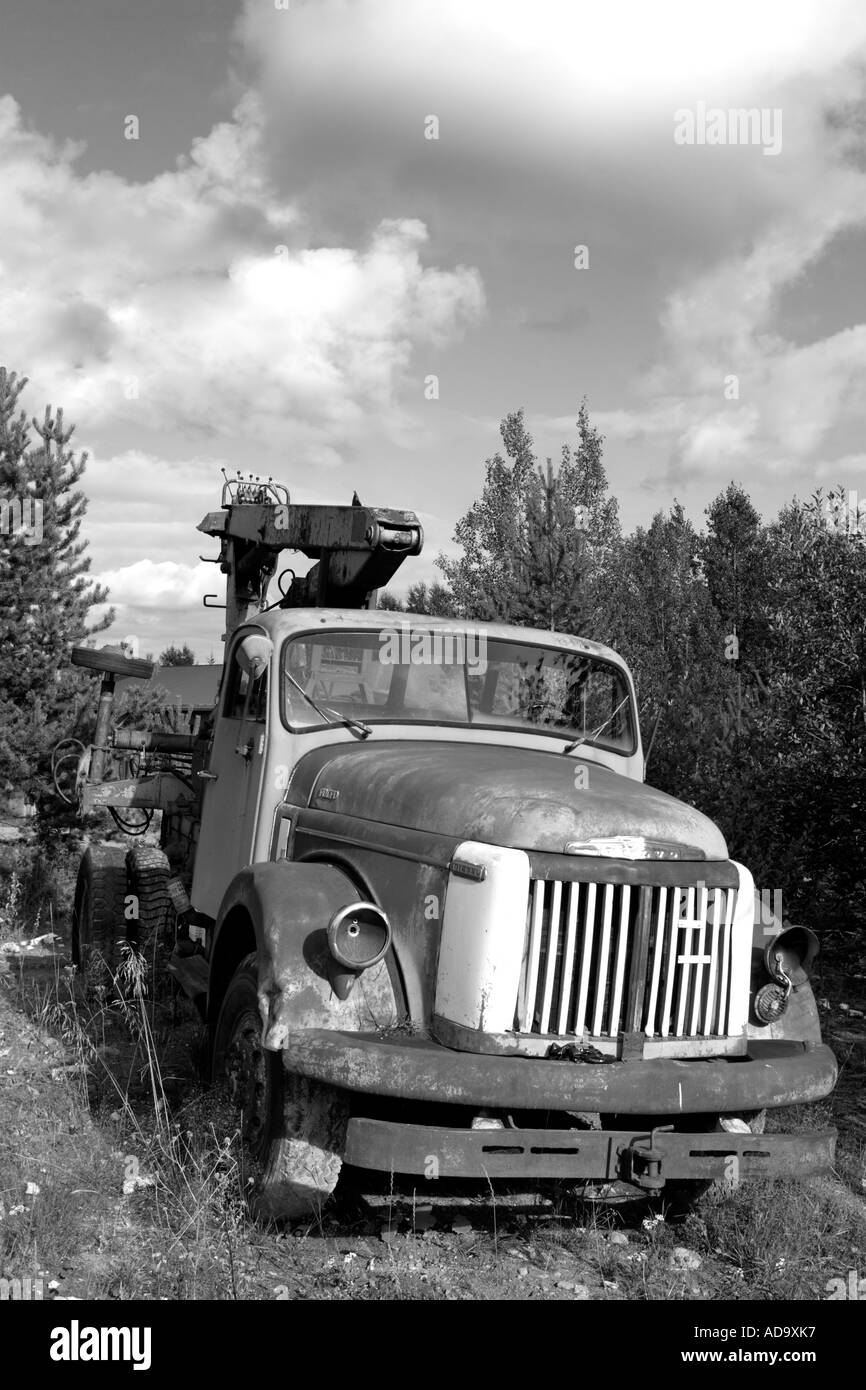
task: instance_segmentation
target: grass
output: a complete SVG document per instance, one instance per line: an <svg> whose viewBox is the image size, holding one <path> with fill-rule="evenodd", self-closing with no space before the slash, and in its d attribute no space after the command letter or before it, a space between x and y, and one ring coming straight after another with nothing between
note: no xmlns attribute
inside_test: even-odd
<svg viewBox="0 0 866 1390"><path fill-rule="evenodd" d="M97 961L81 976L50 956L40 971L29 960L19 974L0 978L0 1278L41 1278L55 1296L108 1299L246 1299L409 1300L448 1299L765 1300L826 1298L828 1281L866 1270L866 1226L839 1197L845 1187L787 1182L744 1185L730 1200L678 1217L662 1203L603 1207L567 1198L526 1212L491 1185L469 1200L436 1184L435 1225L418 1214L432 1199L430 1183L405 1191L386 1179L378 1210L348 1186L322 1217L290 1232L254 1224L247 1213L243 1158L232 1112L197 1080L201 1028L193 1008L161 984L156 962L127 952L113 974ZM777 1120L792 1129L843 1121L839 1174L850 1191L862 1192L862 1050L851 1048L836 1097L818 1106L797 1107ZM36 923L22 924L20 880L10 879L0 905L0 937L27 938ZM853 971L839 967L850 1013ZM831 1029L848 1015L827 1012ZM471 1218L458 1232L457 1216Z"/></svg>

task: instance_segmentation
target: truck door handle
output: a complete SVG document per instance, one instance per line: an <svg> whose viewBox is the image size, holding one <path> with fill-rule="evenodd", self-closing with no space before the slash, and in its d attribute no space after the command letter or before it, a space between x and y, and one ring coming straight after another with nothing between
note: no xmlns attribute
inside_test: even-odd
<svg viewBox="0 0 866 1390"><path fill-rule="evenodd" d="M253 741L251 738L246 744L238 745L235 750L236 753L248 760L252 757L253 749Z"/></svg>
<svg viewBox="0 0 866 1390"><path fill-rule="evenodd" d="M196 775L200 780L214 782L218 780L218 774L205 770L201 770L196 773Z"/></svg>

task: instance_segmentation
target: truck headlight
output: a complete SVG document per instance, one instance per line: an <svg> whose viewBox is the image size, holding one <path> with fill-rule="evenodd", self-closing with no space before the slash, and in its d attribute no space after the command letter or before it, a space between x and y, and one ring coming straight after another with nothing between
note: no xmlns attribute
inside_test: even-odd
<svg viewBox="0 0 866 1390"><path fill-rule="evenodd" d="M810 929L802 926L791 926L780 933L769 943L764 952L764 965L772 981L759 988L754 999L754 1012L762 1024L773 1024L786 1012L791 990L807 982L810 968L819 950L818 939Z"/></svg>
<svg viewBox="0 0 866 1390"><path fill-rule="evenodd" d="M790 989L776 983L770 983L758 990L754 999L754 1013L762 1024L771 1024L779 1020L787 1010Z"/></svg>
<svg viewBox="0 0 866 1390"><path fill-rule="evenodd" d="M769 943L764 952L764 962L768 973L774 981L784 984L789 981L793 987L806 983L812 965L819 951L819 943L815 933L806 927L797 925L786 928Z"/></svg>
<svg viewBox="0 0 866 1390"><path fill-rule="evenodd" d="M328 946L335 960L347 970L359 973L380 962L385 955L391 943L391 928L386 914L374 903L360 901L343 907L336 912L329 923L327 933Z"/></svg>

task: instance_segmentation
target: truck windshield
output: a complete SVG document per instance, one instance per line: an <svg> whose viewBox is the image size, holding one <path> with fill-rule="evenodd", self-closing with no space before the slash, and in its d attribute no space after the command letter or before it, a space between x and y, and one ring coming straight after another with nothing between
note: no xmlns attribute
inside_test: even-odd
<svg viewBox="0 0 866 1390"><path fill-rule="evenodd" d="M626 679L618 667L586 653L538 644L488 638L482 633L402 624L383 630L317 632L288 639L283 647L283 705L286 724L296 731L324 726L310 700L338 715L368 724L408 723L518 729L596 745L627 755L636 747L634 711Z"/></svg>

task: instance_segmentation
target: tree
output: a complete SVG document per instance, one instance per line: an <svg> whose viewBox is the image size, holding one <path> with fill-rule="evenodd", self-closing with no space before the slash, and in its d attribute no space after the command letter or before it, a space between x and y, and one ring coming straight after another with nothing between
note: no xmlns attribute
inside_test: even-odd
<svg viewBox="0 0 866 1390"><path fill-rule="evenodd" d="M404 611L403 603L399 597L389 591L385 590L379 593L377 603L377 608L384 611L399 612Z"/></svg>
<svg viewBox="0 0 866 1390"><path fill-rule="evenodd" d="M77 486L86 468L87 453L76 456L68 446L75 426L64 427L63 410L46 407L43 419L30 422L40 442L34 444L25 411L19 409L19 399L28 381L0 366L0 782L13 785L44 811L51 785L50 752L55 742L67 735L75 716L76 696L91 683L68 664L70 648L109 626L115 618L113 610L89 626L93 606L104 603L109 591L87 578L91 563L79 533L88 502Z"/></svg>
<svg viewBox="0 0 866 1390"><path fill-rule="evenodd" d="M188 645L184 644L182 648L172 645L167 648L160 654L159 665L163 667L173 667L190 666L195 664L195 654Z"/></svg>
<svg viewBox="0 0 866 1390"><path fill-rule="evenodd" d="M435 617L452 618L457 616L456 607L453 595L447 587L436 581L428 586L425 582L419 582L409 587L404 610L409 613Z"/></svg>
<svg viewBox="0 0 866 1390"><path fill-rule="evenodd" d="M639 528L619 544L610 573L609 606L611 617L606 640L628 660L637 688L645 753L651 782L682 797L699 775L706 750L717 733L730 674L725 665L721 626L701 573L699 536L676 501L667 516L659 511L648 528Z"/></svg>
<svg viewBox="0 0 866 1390"><path fill-rule="evenodd" d="M522 409L505 417L500 427L505 452L486 460L483 493L456 525L455 538L463 553L454 559L440 554L436 562L448 580L457 612L465 618L492 619L548 627L552 621L565 623L570 631L578 631L591 622L600 596L594 580L608 560L619 534L618 505L607 493L607 480L602 461L602 436L590 423L586 403L581 405L577 422L578 448L563 445L557 470L548 458L545 471L538 466L533 439L527 430Z"/></svg>
<svg viewBox="0 0 866 1390"><path fill-rule="evenodd" d="M733 481L706 509L708 529L701 541L700 552L709 596L720 618L725 636L725 654L736 680L736 693L729 713L730 737L740 741L751 710L763 691L772 666L774 647L771 613L771 548L766 529L744 490Z"/></svg>
<svg viewBox="0 0 866 1390"><path fill-rule="evenodd" d="M521 538L528 493L533 484L536 463L532 438L525 429L523 411L519 410L503 419L500 429L507 457L512 461L510 466L499 452L486 461L484 485L481 496L457 523L454 538L464 553L454 560L440 554L436 563L445 575L461 616L470 619L508 618L514 577L515 557Z"/></svg>
<svg viewBox="0 0 866 1390"><path fill-rule="evenodd" d="M760 833L757 862L790 890L791 902L817 915L848 916L859 909L866 877L866 565L866 546L862 534L833 525L826 503L838 501L838 493L825 500L818 494L808 503L795 502L784 508L767 533L771 548L773 665L760 699L751 713L743 755L748 759L748 787Z"/></svg>
<svg viewBox="0 0 866 1390"><path fill-rule="evenodd" d="M566 631L577 636L585 631L588 619L586 596L588 569L582 516L571 503L571 495L563 478L563 469L557 474L548 458L546 475L539 469L527 491L525 525L517 543L514 565L514 590L510 620L524 626Z"/></svg>

